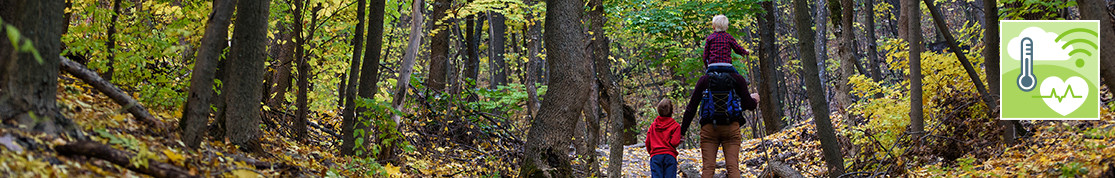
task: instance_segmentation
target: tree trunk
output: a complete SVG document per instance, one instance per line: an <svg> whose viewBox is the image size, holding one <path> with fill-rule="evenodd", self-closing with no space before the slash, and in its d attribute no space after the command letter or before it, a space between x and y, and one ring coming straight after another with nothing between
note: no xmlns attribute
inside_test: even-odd
<svg viewBox="0 0 1115 178"><path fill-rule="evenodd" d="M341 155L351 155L354 144L352 144L354 140L353 127L357 121L355 113L355 104L358 80L361 73L361 58L364 42L364 36L365 17L366 1L359 0L357 7L357 15L358 22L352 40L353 50L346 86L343 94L345 98L342 113L342 144L340 148Z"/></svg>
<svg viewBox="0 0 1115 178"><path fill-rule="evenodd" d="M839 4L840 8L835 8L841 12L831 12L834 14L842 14L840 19L833 19L841 22L833 21L834 27L839 27L840 32L835 34L839 39L839 45L837 49L841 60L840 65L835 73L836 82L835 84L834 99L841 114L845 114L845 108L849 107L853 104L852 98L850 94L851 90L851 86L848 82L850 77L855 74L855 67L856 61L854 58L854 52L852 47L855 42L852 22L855 14L853 4L851 0L840 0ZM841 25L836 25L838 23Z"/></svg>
<svg viewBox="0 0 1115 178"><path fill-rule="evenodd" d="M1101 68L1101 76L1105 84L1109 87L1115 87L1115 50L1111 49L1115 46L1115 30L1111 29L1115 27L1112 21L1114 20L1107 7L1108 3L1101 0L1077 0L1080 11L1081 19L1088 20L1100 20L1100 27L1099 36L1102 38L1099 46L1107 48L1099 52Z"/></svg>
<svg viewBox="0 0 1115 178"><path fill-rule="evenodd" d="M527 43L528 51L527 72L526 74L527 82L528 101L527 106L530 118L535 119L540 102L537 95L537 87L536 85L539 81L538 73L541 72L537 68L540 64L541 59L540 59L539 54L541 51L542 21L533 16L533 13L527 13L528 17L532 22L527 31L526 38L528 38ZM528 0L531 5L539 3L532 0ZM541 11L538 9L531 9L531 11Z"/></svg>
<svg viewBox="0 0 1115 178"><path fill-rule="evenodd" d="M409 38L409 42L399 69L399 73L396 79L396 86L392 101L392 107L402 112L409 88L409 84L414 64L422 41L422 36L426 33L422 33L423 17L422 11L424 2L423 0L414 0L415 6L412 6L412 18ZM379 155L379 160L384 161L388 161L398 163L395 152L397 145L403 135L394 135L390 137L399 138L392 141L386 142L382 150L384 152ZM395 114L392 118L395 123L394 131L399 131L402 116ZM400 132L391 132L395 134Z"/></svg>
<svg viewBox="0 0 1115 178"><path fill-rule="evenodd" d="M490 61L491 61L489 69L492 73L489 89L496 89L496 86L507 84L507 71L506 62L504 58L505 49L504 46L506 39L505 35L506 31L505 17L501 13L489 12L490 38Z"/></svg>
<svg viewBox="0 0 1115 178"><path fill-rule="evenodd" d="M1000 46L999 21L999 13L987 13L989 12L998 12L997 0L984 0L984 43L986 47L984 48L985 68L985 74L988 80L990 96L997 99L1000 94L1000 70L1000 49L996 46ZM1003 141L1009 145L1013 145L1016 137L1016 131L1014 125L1018 124L1018 121L999 120L999 124L1004 130L1002 137ZM1000 109L996 107L989 110L988 117L998 118L996 114Z"/></svg>
<svg viewBox="0 0 1115 178"><path fill-rule="evenodd" d="M357 95L361 98L374 99L374 96L378 89L377 83L379 78L379 66L383 40L384 9L385 5L385 0L373 0L370 5L371 9L370 18L368 21L368 29L365 53L359 83ZM355 148L357 137L363 138L367 144L371 134L370 126L361 122L373 119L367 116L357 116L352 128L344 133L354 137L346 137L352 140L345 140L343 144L353 144L348 147L341 146L344 148ZM355 113L361 113L370 108L357 107ZM353 135L355 130L362 130L365 135ZM349 154L354 153L355 149L349 150L342 150L342 154L346 151Z"/></svg>
<svg viewBox="0 0 1115 178"><path fill-rule="evenodd" d="M924 0L923 2L926 4L931 13L932 18L935 23L937 28L950 48L960 61L972 82L975 84L977 90L981 96L982 100L988 108L997 108L997 104L988 93L989 93L980 79L976 70L963 52L959 47L957 41L951 33L946 23L943 19L944 18L940 11L932 1ZM988 109L993 110L995 109Z"/></svg>
<svg viewBox="0 0 1115 178"><path fill-rule="evenodd" d="M437 92L446 92L447 65L449 50L449 32L446 24L450 23L450 20L442 21L442 19L446 16L446 12L451 5L452 1L448 0L436 0L433 4L433 11L429 23L433 28L434 33L430 43L430 47L431 53L429 67L429 74L427 84L429 88Z"/></svg>
<svg viewBox="0 0 1115 178"><path fill-rule="evenodd" d="M920 21L921 17L920 9L918 0L906 0L905 6L911 7L905 10L910 11L910 20L908 25L911 30L907 30L908 44L910 49L908 61L910 69L909 71L910 89L910 126L911 132L915 135L920 135L924 133L923 106L922 75L921 68L921 54L923 46L922 42L922 34Z"/></svg>
<svg viewBox="0 0 1115 178"><path fill-rule="evenodd" d="M568 150L572 133L567 129L553 129L574 125L584 102L587 98L587 88L590 83L589 62L585 55L584 40L584 34L580 31L581 27L580 17L584 3L579 0L555 1L547 3L545 34L548 63L552 70L552 75L557 77L551 80L553 84L546 94L536 119L532 122L520 167L520 177L551 177L572 175Z"/></svg>
<svg viewBox="0 0 1115 178"><path fill-rule="evenodd" d="M271 80L274 84L265 86L270 87L269 92L271 94L267 102L268 106L274 109L281 109L286 103L285 96L291 85L291 65L294 59L293 54L296 44L292 42L293 34L289 30L285 23L280 23L276 26L279 28L279 40L275 40L278 45L271 46L279 48L270 50L277 51L278 55L274 58L278 60L278 64L272 64L275 68Z"/></svg>
<svg viewBox="0 0 1115 178"><path fill-rule="evenodd" d="M116 41L115 37L116 31L116 26L118 19L118 17L121 12L121 0L113 0L112 10L113 12L110 18L109 26L107 30L107 34L106 51L108 55L107 58L108 61L106 65L107 69L104 76L104 79L111 82L114 74L114 70ZM67 26L69 25L67 22Z"/></svg>
<svg viewBox="0 0 1115 178"><path fill-rule="evenodd" d="M898 22L897 20L898 26L897 24L898 30L898 38L905 39L909 39L908 35L911 28L908 26L910 23L910 12L920 12L920 7L910 8L914 5L910 3L906 0L899 0L900 4L898 9L899 13ZM920 32L920 29L914 29L916 30Z"/></svg>
<svg viewBox="0 0 1115 178"><path fill-rule="evenodd" d="M772 1L759 2L762 7L766 12L759 17L760 39L760 52L761 56L759 59L761 74L759 77L761 83L758 88L760 95L760 101L763 102L759 105L761 110L765 130L767 135L775 133L783 127L780 97L779 99L773 92L778 91L777 85L781 79L775 77L776 69L779 65L774 62L778 56L778 47L775 43L775 36L774 27L776 20L773 15L776 11Z"/></svg>
<svg viewBox="0 0 1115 178"><path fill-rule="evenodd" d="M588 172L588 176L600 176L599 164L595 150L601 139L601 125L600 111L602 105L610 118L618 118L623 115L621 110L614 110L615 106L610 104L622 102L615 97L616 86L612 85L613 76L611 70L611 62L608 58L610 55L610 42L606 35L604 28L607 20L605 13L603 0L590 0L588 13L592 35L590 42L591 51L588 51L594 64L591 68L595 79L592 84L592 91L588 105L591 110L584 113L588 114L592 114L590 122L586 124L590 134L588 148L592 153L588 155L588 162L590 166ZM617 134L612 134L611 140L615 141ZM622 128L622 125L616 125L614 121L612 126L620 126L616 128ZM615 168L621 168L621 165ZM618 155L622 155L621 151ZM622 156L618 159L622 160Z"/></svg>
<svg viewBox="0 0 1115 178"><path fill-rule="evenodd" d="M870 69L872 72L872 77L875 82L882 83L882 72L885 67L883 66L884 62L879 59L877 51L877 40L875 30L875 23L874 14L875 0L866 0L865 5L865 24L867 43L867 51ZM881 92L874 97L878 98L883 97Z"/></svg>
<svg viewBox="0 0 1115 178"><path fill-rule="evenodd" d="M298 72L297 83L298 90L296 102L296 106L297 108L293 127L295 135L295 140L302 141L306 138L308 132L306 122L308 122L307 117L309 113L308 102L308 94L310 91L309 83L312 67L308 62L309 59L306 54L306 38L308 37L312 38L316 30L311 30L307 36L302 36L301 32L303 29L299 28L297 33L298 39L296 43L297 47L295 58L298 62L297 68ZM321 9L320 5L313 7L311 21L310 25L314 25L318 24L318 13ZM300 14L298 14L299 18L298 22L300 27L302 27ZM299 4L301 10L304 11L305 4Z"/></svg>
<svg viewBox="0 0 1115 178"><path fill-rule="evenodd" d="M836 139L835 132L829 117L828 104L825 100L823 86L820 81L818 64L817 59L813 52L814 45L809 43L813 42L815 38L811 18L808 13L810 11L808 6L804 0L793 0L794 4L795 20L797 24L797 32L799 52L803 66L803 71L806 87L809 88L809 98L817 134L820 138L824 159L829 169L827 174L831 177L836 177L844 173L844 163L839 144Z"/></svg>
<svg viewBox="0 0 1115 178"><path fill-rule="evenodd" d="M269 0L241 0L238 2L236 27L233 35L230 53L233 57L229 61L230 76L225 89L228 106L226 114L226 134L231 142L250 152L262 152L258 138L262 95L261 91L264 66L268 19Z"/></svg>
<svg viewBox="0 0 1115 178"><path fill-rule="evenodd" d="M3 21L2 25L15 28L0 29L0 38L5 39L15 38L7 35L15 33L8 30L18 30L20 35L15 44L8 40L0 40L0 96L5 97L0 102L0 118L6 126L28 126L34 130L50 134L65 134L73 136L81 136L77 127L72 121L62 115L56 105L57 81L58 81L61 47L61 36L66 25L63 18L65 5L63 0L37 0L33 1L15 0L0 0L0 17ZM32 45L37 54L16 48L24 45Z"/></svg>
<svg viewBox="0 0 1115 178"><path fill-rule="evenodd" d="M467 17L466 26L466 52L468 56L465 66L464 75L466 79L464 82L463 88L470 91L476 88L477 81L479 76L479 52L478 54L479 42L480 28L482 28L478 21L479 16L471 15ZM477 100L477 96L471 92L465 92L468 93L467 102L474 102Z"/></svg>

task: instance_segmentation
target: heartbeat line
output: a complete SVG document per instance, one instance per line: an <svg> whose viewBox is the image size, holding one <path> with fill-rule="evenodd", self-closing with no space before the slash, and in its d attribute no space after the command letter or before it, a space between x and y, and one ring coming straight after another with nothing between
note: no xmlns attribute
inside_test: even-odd
<svg viewBox="0 0 1115 178"><path fill-rule="evenodd" d="M1042 95L1035 96L1031 96L1034 98L1057 98L1058 102L1062 102L1063 99L1067 97L1076 98L1083 98L1083 96L1081 96L1075 95L1071 85L1069 85L1063 95L1058 95L1057 96L1056 91L1055 87L1050 93L1050 95L1046 96L1040 96Z"/></svg>

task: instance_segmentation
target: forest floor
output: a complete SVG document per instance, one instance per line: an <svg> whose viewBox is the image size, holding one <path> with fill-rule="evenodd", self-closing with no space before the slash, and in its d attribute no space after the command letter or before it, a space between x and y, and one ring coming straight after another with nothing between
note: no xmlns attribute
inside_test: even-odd
<svg viewBox="0 0 1115 178"><path fill-rule="evenodd" d="M388 164L380 165L368 160L334 155L334 137L337 119L311 120L320 126L311 128L309 141L301 142L292 140L289 134L276 127L286 124L270 124L265 121L261 140L266 154L245 153L225 140L206 140L200 149L194 150L182 146L176 133L166 134L151 132L108 98L84 84L61 80L58 101L65 116L71 118L91 140L132 154L126 166L100 159L81 156L64 156L56 152L55 147L70 143L75 139L27 132L20 129L0 128L0 177L23 177L29 175L48 177L99 177L107 175L131 177L144 175L126 167L146 167L158 162L171 164L182 168L191 174L203 177L287 177L293 175L313 177L360 177L378 175L373 177L405 177L514 175L515 167L507 156L495 156L494 150L506 149L484 143L470 149L462 149L452 145L423 147L422 151L408 152L399 156L399 165ZM882 164L903 169L908 176L933 177L1070 176L1098 177L1111 175L1115 160L1115 115L1108 109L1104 109L1101 121L1043 121L1027 122L1032 134L1010 147L975 148L955 161L943 160L916 163L900 159L895 163ZM761 174L768 160L780 160L807 177L821 177L827 169L822 160L820 144L810 119L787 127L781 131L763 138L744 140L740 158L743 177L755 177ZM625 148L623 173L629 177L645 177L650 172L647 164L649 157L643 147L631 146ZM679 169L697 173L701 163L699 149L679 149ZM173 111L152 109L153 114L170 124L176 123L180 115ZM607 150L600 157L601 170L607 170ZM833 118L837 128L847 128L838 116ZM850 148L845 148L846 164L853 162L848 154ZM720 165L716 172L722 175L725 170ZM846 138L842 136L842 144L849 144ZM718 156L718 162L723 162L723 156ZM403 133L411 137L415 133ZM998 138L996 134L987 138Z"/></svg>

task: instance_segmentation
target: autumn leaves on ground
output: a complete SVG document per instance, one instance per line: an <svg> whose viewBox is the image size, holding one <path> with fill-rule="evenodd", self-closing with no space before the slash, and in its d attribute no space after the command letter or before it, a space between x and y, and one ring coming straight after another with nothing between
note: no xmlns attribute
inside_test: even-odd
<svg viewBox="0 0 1115 178"><path fill-rule="evenodd" d="M1115 1L927 0L714 0L680 1L624 0L551 1L527 0L174 0L0 0L0 144L0 177L612 177L646 177L650 172L644 134L657 114L654 106L660 99L672 100L677 121L706 68L702 56L711 18L719 13L731 18L728 32L752 55L732 56L732 64L749 83L749 93L759 93L758 110L745 112L740 166L743 177L777 176L832 177L1115 177L1115 107L1110 89L1115 73L1103 68L1106 83L1100 89L1101 119L1097 121L999 121L997 104L999 71L997 20L1089 19L1102 21L1102 46L1115 46L1111 14ZM679 175L695 177L701 165L697 134L699 126L693 126L678 147ZM1104 64L1115 64L1113 50L1102 50ZM726 160L717 157L717 176L724 176Z"/></svg>

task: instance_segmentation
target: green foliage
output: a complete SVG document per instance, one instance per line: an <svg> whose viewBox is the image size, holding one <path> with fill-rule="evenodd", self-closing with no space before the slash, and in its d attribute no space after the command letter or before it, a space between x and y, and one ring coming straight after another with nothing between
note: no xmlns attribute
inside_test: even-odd
<svg viewBox="0 0 1115 178"><path fill-rule="evenodd" d="M1064 9L1077 6L1077 1L1046 1L1024 0L1001 0L998 2L1004 5L999 11L1001 19L1020 20L1027 18L1037 18L1029 20L1067 20L1061 15Z"/></svg>
<svg viewBox="0 0 1115 178"><path fill-rule="evenodd" d="M1064 164L1061 166L1060 171L1060 177L1075 177L1088 175L1089 171L1087 167L1084 167L1082 163L1078 162L1069 162L1071 163Z"/></svg>
<svg viewBox="0 0 1115 178"><path fill-rule="evenodd" d="M9 42L12 46L14 51L31 53L32 55L40 64L44 62L41 56L35 47L30 39L25 39L21 36L20 31L13 26L8 24L4 23L3 19L0 19L0 26L4 26L1 30L5 31L8 38Z"/></svg>
<svg viewBox="0 0 1115 178"><path fill-rule="evenodd" d="M356 107L366 109L360 113L358 124L363 125L363 128L374 128L374 132L357 127L354 131L356 146L356 155L365 155L366 152L369 157L375 157L383 151L381 145L388 145L392 143L400 144L398 146L403 148L412 147L408 143L401 139L401 133L397 130L398 125L390 118L394 115L404 116L404 113L392 107L389 101L371 99L360 97L356 99ZM379 142L372 144L365 144L365 138L369 138L374 133L374 139Z"/></svg>

